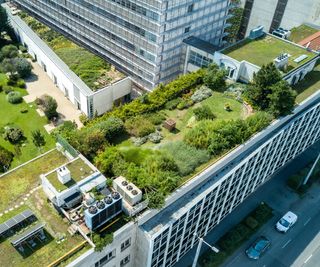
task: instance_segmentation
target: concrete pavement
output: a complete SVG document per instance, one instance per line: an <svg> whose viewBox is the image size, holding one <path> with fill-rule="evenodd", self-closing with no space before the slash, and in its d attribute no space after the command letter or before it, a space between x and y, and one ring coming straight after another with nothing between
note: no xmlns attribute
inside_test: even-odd
<svg viewBox="0 0 320 267"><path fill-rule="evenodd" d="M266 202L275 209L275 215L273 219L259 231L270 228L273 232L273 225L282 215L285 212L289 209L296 209L296 206L299 206L299 196L286 187L286 181L288 177L297 172L309 163L313 159L315 159L320 149L320 141L285 166L279 171L265 184L249 197L230 214L216 227L204 238L208 243L213 244L225 233L240 221L262 201ZM195 247L187 253L175 266L178 267L183 267L190 266L193 260L196 248ZM237 252L227 260L226 264L228 264L238 256ZM206 246L202 246L201 254L208 249ZM275 267L282 266L280 262L280 265L274 265ZM286 243L281 243L281 248L284 244ZM274 242L279 243L276 239ZM290 242L285 246L289 246ZM261 265L253 265L257 267ZM286 242L289 240L282 240ZM309 243L312 240L308 240ZM239 265L233 265L238 267Z"/></svg>

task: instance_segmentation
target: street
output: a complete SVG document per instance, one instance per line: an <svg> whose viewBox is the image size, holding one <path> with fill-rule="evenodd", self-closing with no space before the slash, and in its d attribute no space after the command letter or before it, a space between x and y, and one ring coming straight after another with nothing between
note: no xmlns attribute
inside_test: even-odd
<svg viewBox="0 0 320 267"><path fill-rule="evenodd" d="M266 267L301 266L301 260L304 266L313 267L320 266L320 264L314 266L314 262L319 262L320 258L320 247L315 244L308 251L304 251L312 242L320 231L320 226L319 222L320 218L320 184L315 184L302 199L285 185L287 178L294 174L305 166L316 157L320 148L320 141L283 168L269 181L250 196L204 238L208 243L213 244L227 231L239 222L263 200L274 209L275 216L266 224L249 240L242 246L231 256L227 260L222 266L227 267L244 267L257 266ZM264 235L270 239L272 243L271 248L257 261L250 261L245 254L246 248L260 235ZM294 227L285 234L278 233L274 227L275 223L289 210L295 212L299 217L297 222ZM195 247L187 253L175 266L180 267L190 266L193 260L196 248ZM207 246L203 245L201 253L207 250Z"/></svg>

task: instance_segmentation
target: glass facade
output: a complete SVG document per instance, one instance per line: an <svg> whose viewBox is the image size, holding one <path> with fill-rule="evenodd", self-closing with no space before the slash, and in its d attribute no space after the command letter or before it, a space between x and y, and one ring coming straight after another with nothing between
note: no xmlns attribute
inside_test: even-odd
<svg viewBox="0 0 320 267"><path fill-rule="evenodd" d="M183 61L182 55L183 40L192 35L217 45L221 43L224 28L229 6L229 0L183 0L175 0L171 1L157 0L94 0L90 1L84 0L14 0L21 8L26 10L38 19L85 47L102 56L120 70L131 76L135 82L147 88L151 89L161 82L168 82L183 72Z"/></svg>

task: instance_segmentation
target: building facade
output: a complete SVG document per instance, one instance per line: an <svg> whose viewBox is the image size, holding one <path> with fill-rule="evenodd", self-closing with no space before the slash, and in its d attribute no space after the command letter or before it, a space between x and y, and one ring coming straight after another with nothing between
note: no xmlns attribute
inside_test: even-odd
<svg viewBox="0 0 320 267"><path fill-rule="evenodd" d="M167 82L183 72L183 40L192 35L219 46L224 35L224 30L229 8L230 0L212 0L208 1L202 0L175 0L171 1L157 0L148 1L142 0L110 0L106 1L96 0L91 1L81 0L13 0L16 4L27 11L41 21L77 42L102 56L119 69L132 77L135 82L145 88L151 89L161 82Z"/></svg>

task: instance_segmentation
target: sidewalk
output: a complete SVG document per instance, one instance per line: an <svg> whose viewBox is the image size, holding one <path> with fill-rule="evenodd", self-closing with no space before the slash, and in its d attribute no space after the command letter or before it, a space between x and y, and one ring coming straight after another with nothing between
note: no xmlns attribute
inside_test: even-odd
<svg viewBox="0 0 320 267"><path fill-rule="evenodd" d="M296 158L283 168L276 174L265 184L254 193L251 195L230 214L204 238L208 243L213 244L230 229L238 223L258 205L262 200L274 209L274 214L279 215L290 206L291 208L291 203L297 203L299 196L288 189L286 185L286 179L308 164L313 158L315 159L319 152L320 148L320 141ZM184 267L191 266L193 261L196 249L196 246L191 250L173 266L178 267ZM270 224L274 223L275 217L262 228L262 230ZM201 254L208 249L207 246L202 246ZM233 258L232 256L225 262L229 262Z"/></svg>
<svg viewBox="0 0 320 267"><path fill-rule="evenodd" d="M27 103L32 102L37 98L45 94L52 96L56 100L58 104L57 110L62 120L61 122L68 120L76 122L79 127L83 126L79 119L81 112L66 98L61 90L55 86L53 82L40 66L36 63L32 63L33 69L33 74L30 78L26 79L26 89L29 95L25 96L24 99ZM46 129L51 127L46 125Z"/></svg>

